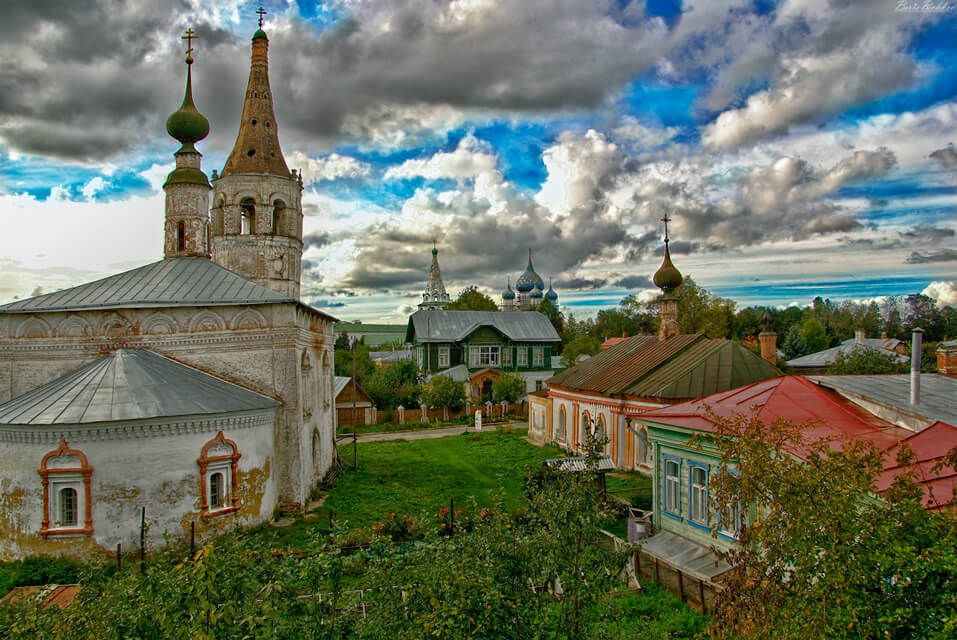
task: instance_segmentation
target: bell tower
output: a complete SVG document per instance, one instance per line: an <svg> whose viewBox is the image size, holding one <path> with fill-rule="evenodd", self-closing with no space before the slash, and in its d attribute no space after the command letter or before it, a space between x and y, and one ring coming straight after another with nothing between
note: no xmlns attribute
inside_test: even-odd
<svg viewBox="0 0 957 640"><path fill-rule="evenodd" d="M257 30L252 39L251 67L237 139L220 175L212 174L213 195L210 219L210 246L212 260L229 269L272 290L298 299L300 295L302 244L302 177L288 169L280 147L268 75L268 38L262 28L262 12Z"/></svg>
<svg viewBox="0 0 957 640"><path fill-rule="evenodd" d="M169 174L163 187L166 197L164 235L164 258L191 256L209 257L208 234L209 181L201 169L201 155L193 144L207 137L210 128L208 120L198 111L193 102L191 87L191 70L193 62L191 42L196 36L190 28L182 38L188 41L186 60L187 69L186 88L183 103L167 120L167 132L182 145L175 155L176 168Z"/></svg>

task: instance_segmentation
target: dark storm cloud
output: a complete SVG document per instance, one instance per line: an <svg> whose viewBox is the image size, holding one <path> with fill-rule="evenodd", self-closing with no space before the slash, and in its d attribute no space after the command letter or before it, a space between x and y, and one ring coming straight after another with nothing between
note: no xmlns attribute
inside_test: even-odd
<svg viewBox="0 0 957 640"><path fill-rule="evenodd" d="M698 250L700 246L700 243L692 241L678 240L671 240L669 243L669 247L670 253L679 255L692 253ZM663 256L664 252L664 247L663 245L654 249L654 256Z"/></svg>
<svg viewBox="0 0 957 640"><path fill-rule="evenodd" d="M445 3L425 3L414 0L377 0L348 7L352 13L341 22L319 32L297 20L276 13L265 26L270 35L271 80L284 143L307 147L349 131L360 137L375 138L384 129L430 127L431 107L542 110L593 106L656 62L668 31L659 19L646 20L635 6L623 8L610 0L506 0L495 7L471 9ZM212 131L204 149L227 152L235 136L248 69L249 42L215 26L209 8L182 0L125 3L106 0L58 1L8 2L0 26L0 136L17 151L89 162L139 149L164 136L164 120L181 101L184 71L181 34L188 24L197 32L193 90L198 107L211 121ZM251 34L254 16L246 17Z"/></svg>
<svg viewBox="0 0 957 640"><path fill-rule="evenodd" d="M336 308L345 307L346 303L340 301L336 301L327 299L313 299L308 302L311 306L319 308Z"/></svg>
<svg viewBox="0 0 957 640"><path fill-rule="evenodd" d="M950 143L948 146L934 151L929 155L930 158L935 160L943 167L948 168L957 167L957 149L955 149L954 144Z"/></svg>
<svg viewBox="0 0 957 640"><path fill-rule="evenodd" d="M571 290L598 289L606 285L608 281L602 278L589 278L576 277L572 278L559 280L554 283L555 288Z"/></svg>
<svg viewBox="0 0 957 640"><path fill-rule="evenodd" d="M630 275L613 282L613 285L629 289L637 289L652 288L654 285L650 278L644 276Z"/></svg>
<svg viewBox="0 0 957 640"><path fill-rule="evenodd" d="M311 248L318 248L326 245L330 243L330 237L328 233L322 232L314 232L305 235L303 238L303 250L305 251Z"/></svg>
<svg viewBox="0 0 957 640"><path fill-rule="evenodd" d="M916 264L957 261L957 250L953 249L941 249L943 250L920 253L922 252L913 251L906 259L906 262L910 264Z"/></svg>
<svg viewBox="0 0 957 640"><path fill-rule="evenodd" d="M934 242L957 235L957 231L952 228L940 227L936 227L928 225L918 225L909 230L898 233L903 238L927 242Z"/></svg>

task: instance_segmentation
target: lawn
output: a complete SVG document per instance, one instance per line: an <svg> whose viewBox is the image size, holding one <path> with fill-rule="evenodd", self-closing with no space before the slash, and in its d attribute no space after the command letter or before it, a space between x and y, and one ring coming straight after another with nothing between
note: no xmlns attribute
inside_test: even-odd
<svg viewBox="0 0 957 640"><path fill-rule="evenodd" d="M323 508L324 516L330 508L338 518L340 514L355 526L366 526L380 521L390 513L417 515L426 512L433 513L454 499L457 506L469 507L473 497L479 506L490 506L493 500L492 493L501 487L507 508L518 507L522 498L526 468L538 467L543 460L560 455L559 449L550 447L542 448L532 445L519 433L481 432L443 438L409 441L403 440L358 443L358 470L348 470L340 478L338 484L328 497ZM344 459L352 462L352 444L343 444L340 451Z"/></svg>

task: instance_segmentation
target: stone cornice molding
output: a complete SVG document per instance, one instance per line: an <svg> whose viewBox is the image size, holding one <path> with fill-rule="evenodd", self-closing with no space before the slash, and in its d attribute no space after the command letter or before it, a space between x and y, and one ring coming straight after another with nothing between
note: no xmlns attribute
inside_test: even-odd
<svg viewBox="0 0 957 640"><path fill-rule="evenodd" d="M279 407L219 417L199 416L187 416L114 423L106 422L87 425L0 425L0 442L19 444L56 444L64 440L72 442L89 442L175 436L251 428L268 425L272 425L275 412Z"/></svg>

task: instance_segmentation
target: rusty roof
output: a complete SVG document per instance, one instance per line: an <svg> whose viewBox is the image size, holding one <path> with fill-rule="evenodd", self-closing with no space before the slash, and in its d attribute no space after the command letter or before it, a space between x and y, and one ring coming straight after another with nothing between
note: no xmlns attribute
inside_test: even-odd
<svg viewBox="0 0 957 640"><path fill-rule="evenodd" d="M580 363L547 380L548 385L606 394L677 399L693 398L779 375L778 370L746 348L730 340L710 339L700 334L683 334L661 341L655 336L635 336Z"/></svg>
<svg viewBox="0 0 957 640"><path fill-rule="evenodd" d="M51 585L14 587L0 601L14 604L18 604L33 600L38 601L42 609L47 609L53 606L63 610L72 603L79 590L79 586L75 584L66 585L49 584Z"/></svg>

